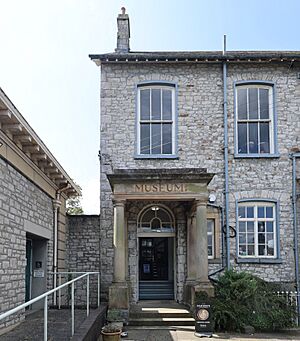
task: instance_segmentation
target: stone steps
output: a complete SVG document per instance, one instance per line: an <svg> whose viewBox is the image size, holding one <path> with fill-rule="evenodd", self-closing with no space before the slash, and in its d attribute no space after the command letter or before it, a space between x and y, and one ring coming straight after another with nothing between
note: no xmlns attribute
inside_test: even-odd
<svg viewBox="0 0 300 341"><path fill-rule="evenodd" d="M129 322L129 326L192 326L196 323L195 322L194 318L189 317L181 318L167 317L163 317L165 318L148 318L130 319Z"/></svg>
<svg viewBox="0 0 300 341"><path fill-rule="evenodd" d="M195 326L195 321L191 313L187 310L185 306L177 304L173 301L154 301L151 302L147 301L143 302L131 307L133 308L130 310L129 321L129 327L133 326L140 327L144 326L147 327L158 327L187 326Z"/></svg>

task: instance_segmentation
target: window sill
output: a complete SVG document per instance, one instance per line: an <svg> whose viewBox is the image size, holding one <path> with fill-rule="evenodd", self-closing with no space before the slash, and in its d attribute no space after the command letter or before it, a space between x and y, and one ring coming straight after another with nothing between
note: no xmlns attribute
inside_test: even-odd
<svg viewBox="0 0 300 341"><path fill-rule="evenodd" d="M235 158L279 158L280 156L280 154L279 153L269 154L236 154L235 152L234 157Z"/></svg>
<svg viewBox="0 0 300 341"><path fill-rule="evenodd" d="M178 155L177 154L167 155L156 154L154 155L136 155L138 154L134 155L134 159L179 159Z"/></svg>
<svg viewBox="0 0 300 341"><path fill-rule="evenodd" d="M282 264L282 259L278 258L269 258L271 259L265 258L237 258L236 261L238 263L245 263L262 264Z"/></svg>

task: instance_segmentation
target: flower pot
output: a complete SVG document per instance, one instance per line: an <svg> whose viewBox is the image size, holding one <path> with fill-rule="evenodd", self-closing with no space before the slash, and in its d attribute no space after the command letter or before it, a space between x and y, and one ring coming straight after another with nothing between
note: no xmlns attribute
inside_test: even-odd
<svg viewBox="0 0 300 341"><path fill-rule="evenodd" d="M110 333L106 333L108 332L101 331L103 341L119 341L121 339L120 334L121 336L121 331Z"/></svg>

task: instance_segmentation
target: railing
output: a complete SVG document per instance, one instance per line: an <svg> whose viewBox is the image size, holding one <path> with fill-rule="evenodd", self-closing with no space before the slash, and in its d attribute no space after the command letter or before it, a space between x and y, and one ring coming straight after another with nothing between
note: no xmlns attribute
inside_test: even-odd
<svg viewBox="0 0 300 341"><path fill-rule="evenodd" d="M300 297L300 293L296 291L278 291L275 293L277 296L284 297L286 301L286 304L295 308L296 316L296 318L294 322L299 326L300 322L300 316L298 316L298 305L297 307L298 301L297 297L298 298Z"/></svg>
<svg viewBox="0 0 300 341"><path fill-rule="evenodd" d="M86 272L48 272L48 274L58 277L58 289L62 284L62 278L65 276L70 276L86 274ZM89 275L97 275L97 305L99 308L100 302L100 273L98 272L89 272ZM57 297L55 293L53 299L53 304L54 306L58 306L58 309L61 309L61 289L59 289L58 292L58 305L57 302ZM89 296L90 292L90 284L89 277L88 275L87 282L87 297ZM89 307L88 309L87 307L87 317L88 315Z"/></svg>
<svg viewBox="0 0 300 341"><path fill-rule="evenodd" d="M71 285L71 331L73 337L75 328L75 299L74 295L75 287L75 282L79 281L86 277L87 279L87 305L86 303L87 311L87 317L89 314L90 299L89 294L89 283L90 275L98 274L98 308L100 305L100 276L98 272L87 272L65 283L58 286L58 287L51 290L27 302L0 315L0 321L6 318L41 300L44 299L44 341L47 341L47 337L48 331L47 332L48 318L48 296L54 294L54 298L56 296L56 292L67 286Z"/></svg>

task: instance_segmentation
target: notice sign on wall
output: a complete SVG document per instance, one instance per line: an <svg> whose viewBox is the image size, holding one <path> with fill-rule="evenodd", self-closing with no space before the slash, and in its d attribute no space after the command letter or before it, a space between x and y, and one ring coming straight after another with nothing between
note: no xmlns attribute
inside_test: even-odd
<svg viewBox="0 0 300 341"><path fill-rule="evenodd" d="M35 269L33 272L33 277L36 278L44 278L45 274L44 275L44 270L40 269Z"/></svg>
<svg viewBox="0 0 300 341"><path fill-rule="evenodd" d="M196 305L195 316L195 329L197 334L206 335L211 335L213 331L212 325L211 306L210 304L202 303Z"/></svg>

